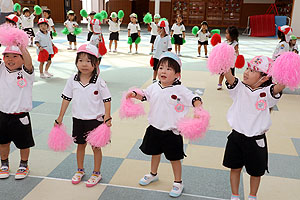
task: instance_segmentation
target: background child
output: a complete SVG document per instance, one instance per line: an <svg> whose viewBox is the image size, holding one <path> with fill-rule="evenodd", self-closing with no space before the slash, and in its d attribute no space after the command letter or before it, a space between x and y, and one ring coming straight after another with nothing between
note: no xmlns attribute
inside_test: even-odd
<svg viewBox="0 0 300 200"><path fill-rule="evenodd" d="M154 44L154 49L153 56L154 62L153 71L154 69L153 76L153 82L157 81L156 80L158 67L159 59L164 52L171 51L172 49L171 39L169 35L169 23L166 21L160 21L157 25L157 31L159 35L156 38Z"/></svg>
<svg viewBox="0 0 300 200"><path fill-rule="evenodd" d="M96 15L96 12L94 11L92 11L86 19L87 19L88 23L87 28L89 32L87 37L87 41L91 41L90 40L93 34L93 32L91 28L91 24L90 24L92 20L93 20L95 15Z"/></svg>
<svg viewBox="0 0 300 200"><path fill-rule="evenodd" d="M290 46L289 51L293 52L297 54L299 53L298 49L297 38L295 35L291 35L290 41L289 44L289 48Z"/></svg>
<svg viewBox="0 0 300 200"><path fill-rule="evenodd" d="M180 50L182 43L183 45L183 40L185 40L185 26L183 24L183 17L181 15L177 15L176 19L176 23L174 23L171 29L171 37L174 37L175 43L175 53L179 56L181 56Z"/></svg>
<svg viewBox="0 0 300 200"><path fill-rule="evenodd" d="M205 58L208 58L207 53L207 51L208 39L211 35L208 30L208 23L205 21L204 20L201 24L201 27L196 36L197 37L199 37L198 42L198 57L201 57L201 46L204 45L205 54Z"/></svg>
<svg viewBox="0 0 300 200"><path fill-rule="evenodd" d="M53 47L52 38L51 40L49 29L48 20L44 18L40 18L38 22L38 26L40 30L37 33L34 41L36 46L37 46L37 54L45 49L49 54L48 60L46 65L45 67L45 71L43 70L44 62L40 62L39 68L40 72L40 78L51 78L53 75L48 72L49 69L52 62L51 61L51 55L54 54Z"/></svg>
<svg viewBox="0 0 300 200"><path fill-rule="evenodd" d="M117 41L119 41L119 36L120 26L122 22L123 19L118 19L117 14L116 12L112 12L110 16L110 19L107 20L107 22L109 26L110 35L109 36L109 52L111 52L111 47L114 40L115 46L115 50L112 52L117 52Z"/></svg>
<svg viewBox="0 0 300 200"><path fill-rule="evenodd" d="M277 45L272 57L273 60L277 60L275 59L281 54L285 52L289 52L289 47L290 35L292 34L292 30L291 27L285 25L285 26L278 27L278 37L280 40L279 44Z"/></svg>
<svg viewBox="0 0 300 200"><path fill-rule="evenodd" d="M161 18L159 14L155 14L154 17L154 22L151 22L149 25L151 29L151 36L150 43L152 44L151 49L150 55L154 54L153 53L154 47L154 42L158 34L158 29L157 31L158 26L157 25L160 19Z"/></svg>
<svg viewBox="0 0 300 200"><path fill-rule="evenodd" d="M146 174L139 182L140 185L144 186L158 180L157 170L160 162L161 154L164 153L166 157L171 163L174 175L174 180L173 187L169 195L173 197L177 197L180 196L183 190L181 162L185 155L183 148L183 138L178 132L176 126L177 121L186 115L190 107L202 105L201 98L185 87L179 81L181 69L181 62L178 56L170 52L165 52L161 57L159 62L158 75L160 82L157 82L149 86L144 92L143 96L134 91L126 97L131 98L135 98L141 100L147 100L150 104L150 110L148 118L149 124L150 124L146 131L142 144L140 147L141 151L147 155L152 155L151 162L151 169L150 174Z"/></svg>
<svg viewBox="0 0 300 200"><path fill-rule="evenodd" d="M35 13L34 11L31 15L29 8L25 7L23 9L23 13L20 18L21 18L22 24L22 28L27 34L30 38L31 42L30 46L32 47L33 45L33 39L35 36L33 29L34 25Z"/></svg>
<svg viewBox="0 0 300 200"><path fill-rule="evenodd" d="M137 20L137 15L134 13L133 12L130 16L130 21L131 21L128 25L128 37L131 37L132 39L132 43L136 43L135 42L138 37L141 37L140 33L141 29L139 24ZM134 53L138 54L138 44L135 44L136 52ZM129 49L130 49L128 53L132 53L132 44L130 44Z"/></svg>
<svg viewBox="0 0 300 200"><path fill-rule="evenodd" d="M32 90L34 79L34 75L31 57L28 51L24 48L19 49L19 47L11 46L12 47L7 47L3 53L3 62L0 63L0 108L0 149L1 159L0 178L9 178L9 155L11 142L14 142L15 146L20 150L20 155L21 159L19 167L15 175L15 179L21 179L26 178L29 172L28 161L31 146L32 147L35 145L32 133L31 122L29 113L32 109Z"/></svg>
<svg viewBox="0 0 300 200"><path fill-rule="evenodd" d="M90 44L85 44L80 46L77 52L77 56L75 62L78 69L78 73L74 75L68 80L62 95L63 100L59 116L55 122L58 124L62 123L65 112L71 100L73 101L72 107L73 123L73 131L72 135L75 139L74 141L77 145L77 160L78 170L72 178L72 184L78 184L85 174L84 169L84 163L85 149L87 144L85 139L89 131L93 130L104 122L110 127L111 125L111 95L104 80L99 75L97 72L97 68L99 64L98 59L98 49L94 46ZM94 170L92 175L86 184L87 187L91 187L97 184L102 178L100 171L102 156L101 148L92 148L94 153Z"/></svg>
<svg viewBox="0 0 300 200"><path fill-rule="evenodd" d="M239 45L238 40L239 34L238 30L235 26L231 26L226 29L226 33L225 35L226 39L225 43L226 42L230 45L235 49L235 55L238 56L239 54ZM224 76L222 73L219 77L219 82L217 86L217 90L221 90L222 88L222 84L224 77ZM231 68L231 71L234 76L235 74L235 68Z"/></svg>
<svg viewBox="0 0 300 200"><path fill-rule="evenodd" d="M74 11L70 10L69 10L67 14L68 20L67 19L64 23L64 26L67 27L68 31L70 32L67 36L67 38L69 42L69 48L66 49L71 50L72 50L72 43L74 43L74 47L73 50L76 50L77 48L76 35L74 33L75 28L78 27L78 23L76 21L76 17Z"/></svg>
<svg viewBox="0 0 300 200"><path fill-rule="evenodd" d="M244 73L242 81L232 75L231 71L225 73L227 87L230 95L233 100L233 105L228 109L227 119L229 124L233 129L231 133L228 137L223 163L225 167L231 168L230 179L232 194L231 200L239 200L239 192L240 173L244 165L247 172L250 176L250 191L249 200L255 200L261 178L268 169L268 153L265 133L270 127L271 123L270 112L270 108L276 105L280 98L282 93L281 93L285 86L280 84L272 84L272 78L268 74L268 73L272 66L273 61L269 58L265 56L257 56L248 63L248 67Z"/></svg>
<svg viewBox="0 0 300 200"><path fill-rule="evenodd" d="M17 25L18 21L20 20L19 17L14 14L11 14L5 17L5 23L10 24L15 27L18 28Z"/></svg>
<svg viewBox="0 0 300 200"><path fill-rule="evenodd" d="M51 32L50 33L51 39L53 39L53 35L52 35L54 31L55 34L56 32L54 25L53 19L51 17L51 10L49 9L45 9L44 11L43 9L43 13L44 19L45 17L48 21L49 29L47 30ZM53 32L52 31L53 29Z"/></svg>

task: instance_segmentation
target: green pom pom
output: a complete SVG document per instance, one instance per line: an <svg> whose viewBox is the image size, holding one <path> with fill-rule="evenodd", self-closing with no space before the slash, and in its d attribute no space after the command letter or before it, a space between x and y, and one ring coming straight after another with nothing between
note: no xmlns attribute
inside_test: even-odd
<svg viewBox="0 0 300 200"><path fill-rule="evenodd" d="M58 35L57 32L53 32L52 34L54 38L55 37Z"/></svg>
<svg viewBox="0 0 300 200"><path fill-rule="evenodd" d="M127 43L131 45L132 43L132 38L130 37L128 37L128 39Z"/></svg>
<svg viewBox="0 0 300 200"><path fill-rule="evenodd" d="M96 13L98 14L95 14L94 18L100 20L101 21L103 19L101 13Z"/></svg>
<svg viewBox="0 0 300 200"><path fill-rule="evenodd" d="M143 19L144 23L151 23L152 21L152 15L149 13L147 13L144 17Z"/></svg>
<svg viewBox="0 0 300 200"><path fill-rule="evenodd" d="M182 39L184 45L186 42L186 40L184 39Z"/></svg>
<svg viewBox="0 0 300 200"><path fill-rule="evenodd" d="M89 17L88 16L88 14L86 10L85 9L81 9L80 11L80 15L85 18Z"/></svg>
<svg viewBox="0 0 300 200"><path fill-rule="evenodd" d="M66 26L61 32L65 35L71 34L70 33L67 28Z"/></svg>
<svg viewBox="0 0 300 200"><path fill-rule="evenodd" d="M171 43L174 44L175 44L175 38L173 36L171 39Z"/></svg>
<svg viewBox="0 0 300 200"><path fill-rule="evenodd" d="M100 13L102 17L102 19L107 19L108 15L106 11L104 10L103 9Z"/></svg>
<svg viewBox="0 0 300 200"><path fill-rule="evenodd" d="M80 28L76 27L74 30L74 35L77 35L81 33L82 32L82 28Z"/></svg>
<svg viewBox="0 0 300 200"><path fill-rule="evenodd" d="M40 6L36 5L35 4L34 8L36 15L38 15L42 14L42 8Z"/></svg>
<svg viewBox="0 0 300 200"><path fill-rule="evenodd" d="M119 10L118 13L118 18L121 19L124 17L124 11L123 10Z"/></svg>
<svg viewBox="0 0 300 200"><path fill-rule="evenodd" d="M197 35L198 31L199 31L199 27L198 26L194 26L192 29L192 33L193 35Z"/></svg>
<svg viewBox="0 0 300 200"><path fill-rule="evenodd" d="M141 42L141 38L139 37L135 40L135 44L139 44Z"/></svg>
<svg viewBox="0 0 300 200"><path fill-rule="evenodd" d="M220 34L220 29L215 29L211 30L212 35L216 33Z"/></svg>
<svg viewBox="0 0 300 200"><path fill-rule="evenodd" d="M21 5L19 3L15 3L14 5L14 9L13 7L14 11L20 11L21 9Z"/></svg>

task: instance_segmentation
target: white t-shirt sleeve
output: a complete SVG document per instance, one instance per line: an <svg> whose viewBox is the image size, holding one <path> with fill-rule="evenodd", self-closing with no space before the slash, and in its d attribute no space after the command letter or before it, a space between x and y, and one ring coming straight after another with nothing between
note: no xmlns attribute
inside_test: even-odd
<svg viewBox="0 0 300 200"><path fill-rule="evenodd" d="M68 20L64 22L64 25L67 25L69 21Z"/></svg>
<svg viewBox="0 0 300 200"><path fill-rule="evenodd" d="M69 78L66 84L62 94L62 98L66 100L71 101L73 97L73 86L74 76L70 77L72 78Z"/></svg>
<svg viewBox="0 0 300 200"><path fill-rule="evenodd" d="M190 90L184 86L180 86L183 88L179 91L181 91L182 98L181 100L184 106L185 105L191 107L193 107L193 103L197 100L198 100L202 101L201 100L200 96L194 93Z"/></svg>
<svg viewBox="0 0 300 200"><path fill-rule="evenodd" d="M140 25L138 23L137 26L137 31L141 31Z"/></svg>
<svg viewBox="0 0 300 200"><path fill-rule="evenodd" d="M276 95L273 94L274 86L276 85L271 85L267 87L266 88L267 97L269 108L270 108L274 107L278 102L282 95L282 93L279 93Z"/></svg>
<svg viewBox="0 0 300 200"><path fill-rule="evenodd" d="M52 18L49 18L48 21L48 23L50 27L54 26L54 24Z"/></svg>
<svg viewBox="0 0 300 200"><path fill-rule="evenodd" d="M129 23L127 29L130 30L131 29L131 25L130 27L131 23Z"/></svg>
<svg viewBox="0 0 300 200"><path fill-rule="evenodd" d="M185 26L183 24L181 30L183 32L185 32Z"/></svg>
<svg viewBox="0 0 300 200"><path fill-rule="evenodd" d="M172 31L174 31L176 24L173 24L171 28Z"/></svg>
<svg viewBox="0 0 300 200"><path fill-rule="evenodd" d="M39 42L40 44L41 40L40 32L39 32L35 35L34 42Z"/></svg>
<svg viewBox="0 0 300 200"><path fill-rule="evenodd" d="M168 36L167 44L168 42L167 47L168 45L168 50L171 49L172 49L172 45L170 36L168 34L167 38Z"/></svg>
<svg viewBox="0 0 300 200"><path fill-rule="evenodd" d="M152 91L154 84L158 84L156 83L153 84L149 86L145 89L144 88L143 92L145 96L145 99L143 99L149 101L151 99Z"/></svg>
<svg viewBox="0 0 300 200"><path fill-rule="evenodd" d="M106 82L102 79L100 79L100 88L99 86L100 93L102 97L104 103L106 102L110 102L111 100L111 94L107 86Z"/></svg>
<svg viewBox="0 0 300 200"><path fill-rule="evenodd" d="M235 78L235 80L233 84L231 85L226 81L225 83L229 91L230 96L234 101L238 95L238 93L240 89L241 88L243 83L241 83L241 81L237 78Z"/></svg>

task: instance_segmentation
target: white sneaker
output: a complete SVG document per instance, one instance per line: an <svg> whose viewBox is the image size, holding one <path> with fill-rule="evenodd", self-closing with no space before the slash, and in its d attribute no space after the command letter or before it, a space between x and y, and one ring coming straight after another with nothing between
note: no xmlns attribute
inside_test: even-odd
<svg viewBox="0 0 300 200"><path fill-rule="evenodd" d="M138 51L136 51L135 54L138 54Z"/></svg>
<svg viewBox="0 0 300 200"><path fill-rule="evenodd" d="M77 171L72 178L72 184L76 184L80 183L82 179L85 174L85 172L83 171Z"/></svg>
<svg viewBox="0 0 300 200"><path fill-rule="evenodd" d="M113 53L117 53L117 52L116 48L114 51L113 49Z"/></svg>
<svg viewBox="0 0 300 200"><path fill-rule="evenodd" d="M199 53L197 57L201 57L201 53L200 55Z"/></svg>
<svg viewBox="0 0 300 200"><path fill-rule="evenodd" d="M44 73L40 73L40 78L44 79L47 78Z"/></svg>
<svg viewBox="0 0 300 200"><path fill-rule="evenodd" d="M47 70L46 72L45 70L44 75L49 77L53 77L53 74L50 74Z"/></svg>
<svg viewBox="0 0 300 200"><path fill-rule="evenodd" d="M217 86L217 90L221 90L222 88L222 84L218 84Z"/></svg>
<svg viewBox="0 0 300 200"><path fill-rule="evenodd" d="M184 187L183 183L178 183L174 182L173 185L173 187L169 194L171 197L179 197L181 195L184 188Z"/></svg>
<svg viewBox="0 0 300 200"><path fill-rule="evenodd" d="M208 58L207 54L206 56L205 54L205 58Z"/></svg>
<svg viewBox="0 0 300 200"><path fill-rule="evenodd" d="M27 168L23 167L19 167L19 168L16 173L15 175L15 179L18 180L23 179L27 177L29 173L29 169L27 165Z"/></svg>
<svg viewBox="0 0 300 200"><path fill-rule="evenodd" d="M131 52L133 51L128 51L129 54L133 53Z"/></svg>
<svg viewBox="0 0 300 200"><path fill-rule="evenodd" d="M240 200L239 196L237 195L232 195L231 198L231 200Z"/></svg>
<svg viewBox="0 0 300 200"><path fill-rule="evenodd" d="M0 169L0 179L4 179L9 177L9 167L7 166L2 166Z"/></svg>
<svg viewBox="0 0 300 200"><path fill-rule="evenodd" d="M111 52L111 49L109 49L109 52Z"/></svg>
<svg viewBox="0 0 300 200"><path fill-rule="evenodd" d="M178 53L178 56L182 56L182 54L180 53Z"/></svg>
<svg viewBox="0 0 300 200"><path fill-rule="evenodd" d="M140 178L139 184L143 186L150 184L152 182L158 181L158 175L154 176L150 174L146 174L141 180Z"/></svg>

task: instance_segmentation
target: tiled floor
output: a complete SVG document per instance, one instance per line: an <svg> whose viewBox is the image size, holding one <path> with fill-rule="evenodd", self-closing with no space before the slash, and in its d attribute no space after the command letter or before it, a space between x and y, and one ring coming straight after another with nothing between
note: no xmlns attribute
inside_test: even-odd
<svg viewBox="0 0 300 200"><path fill-rule="evenodd" d="M128 50L126 30L122 30L118 49L119 53L108 53L103 59L101 65L101 76L106 80L113 97L112 106L113 119L112 136L112 143L103 148L103 163L101 169L103 180L96 187L86 188L83 182L75 186L71 184L70 180L76 169L76 154L75 145L66 152L52 152L47 145L48 135L59 112L61 101L60 95L68 78L77 71L74 62L76 55L75 51L67 51L68 44L64 35L60 34L53 41L59 49L59 53L54 57L50 72L54 73L54 78L43 80L39 78L37 56L34 48L29 48L36 71L36 79L33 90L34 107L31 114L36 146L31 150L30 163L31 172L29 177L21 181L15 181L13 175L6 180L0 180L0 199L14 200L23 199L29 200L78 199L98 199L102 200L111 199L115 200L122 199L135 200L170 199L167 192L171 189L173 177L171 166L163 156L159 171L159 181L145 187L139 186L138 181L150 168L150 157L142 154L139 149L147 124L147 117L143 116L135 120L119 120L118 112L122 92L133 86L144 88L151 84L152 76L152 70L149 66L150 34L142 31L142 39L138 55L127 55ZM197 58L197 39L189 35L186 43L182 49L183 58L182 77L183 84L203 96L204 106L211 114L211 121L209 130L203 140L185 141L185 149L187 156L183 161L183 179L185 186L184 194L178 199L193 200L218 199L230 199L229 170L222 166L222 161L225 145L230 128L226 120L226 113L232 102L226 90L216 91L218 76L211 76L206 67L206 58ZM258 196L263 200L299 199L300 189L300 89L293 91L287 89L277 106L278 111L272 113L273 125L268 132L269 158L270 173L263 177ZM272 38L250 38L244 36L240 38L240 52L248 60L257 55L271 56L278 40ZM85 182L92 172L93 164L93 154L89 146L86 151L85 166L87 174L84 178ZM244 172L241 181L240 193L242 197L247 197L249 192L249 176ZM16 171L19 160L19 151L12 147L10 157L12 174ZM63 121L71 134L71 109L69 108ZM87 32L85 31L77 38L79 45L85 43ZM108 39L108 30L104 28L105 38ZM244 70L237 70L238 77ZM146 102L144 108L149 109Z"/></svg>

